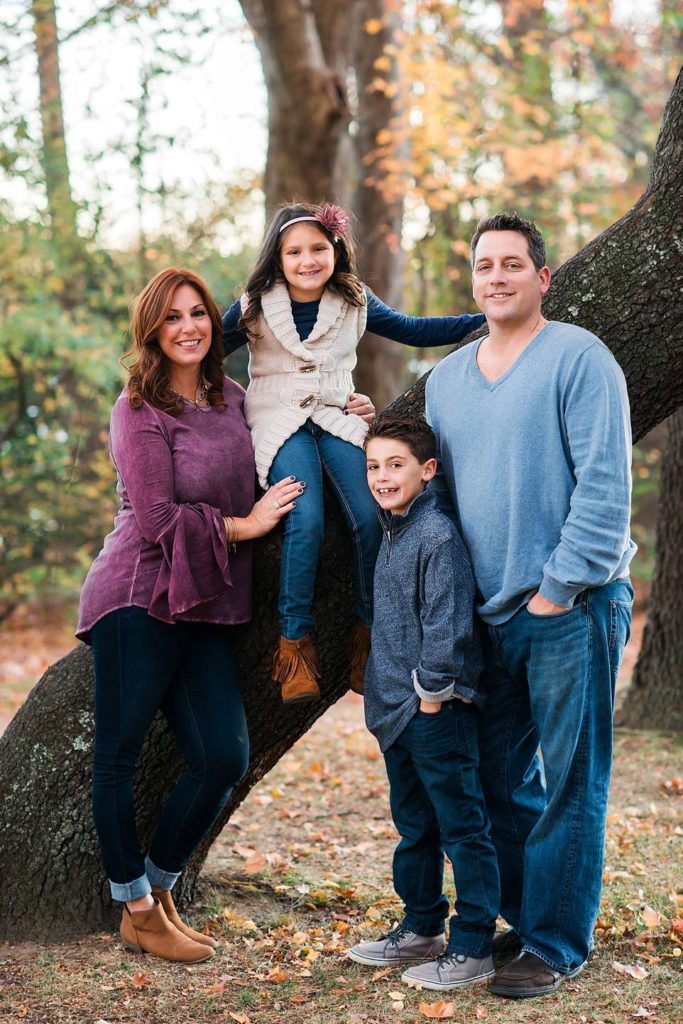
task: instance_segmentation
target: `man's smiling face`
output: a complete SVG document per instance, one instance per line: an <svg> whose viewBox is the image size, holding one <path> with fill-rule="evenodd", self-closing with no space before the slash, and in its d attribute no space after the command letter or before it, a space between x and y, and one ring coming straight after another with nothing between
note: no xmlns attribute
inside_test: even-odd
<svg viewBox="0 0 683 1024"><path fill-rule="evenodd" d="M489 323L510 326L523 323L540 314L542 300L548 289L550 281L550 270L546 267L537 270L531 257L526 238L519 231L486 231L477 242L473 270L473 296L478 306L486 316Z"/></svg>

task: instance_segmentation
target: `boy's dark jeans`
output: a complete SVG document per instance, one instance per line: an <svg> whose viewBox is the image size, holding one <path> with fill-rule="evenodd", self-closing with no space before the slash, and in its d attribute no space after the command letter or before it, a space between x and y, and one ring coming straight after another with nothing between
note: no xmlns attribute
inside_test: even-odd
<svg viewBox="0 0 683 1024"><path fill-rule="evenodd" d="M148 854L159 875L172 880L181 870L222 809L234 785L244 776L248 765L248 733L233 657L235 627L202 623L167 624L151 617L143 608L132 606L109 613L93 627L92 638L96 685L95 690L96 733L93 772L93 811L105 866L115 899L136 899L151 890L136 830L133 792L134 770L147 730L160 708L170 723L188 767L162 808Z"/></svg>
<svg viewBox="0 0 683 1024"><path fill-rule="evenodd" d="M457 896L450 924L449 951L479 958L490 954L499 904L499 879L495 852L489 836L489 827L478 771L477 712L474 707L455 699L445 703L437 714L418 711L398 738L385 752L393 820L401 837L393 858L394 885L405 906L404 926L424 937L441 933L450 906L443 892L444 851L453 865Z"/></svg>

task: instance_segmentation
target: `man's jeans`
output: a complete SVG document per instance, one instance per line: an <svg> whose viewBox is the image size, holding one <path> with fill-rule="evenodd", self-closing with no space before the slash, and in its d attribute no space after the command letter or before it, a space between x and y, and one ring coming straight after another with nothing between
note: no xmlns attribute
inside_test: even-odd
<svg viewBox="0 0 683 1024"><path fill-rule="evenodd" d="M405 906L404 926L422 936L440 935L450 906L443 891L444 851L452 863L457 892L448 945L449 951L479 958L490 954L499 902L499 885L496 855L489 834L489 827L477 766L477 712L474 706L455 700L444 703L438 713L417 712L397 739L384 753L389 782L392 817L401 837L393 858L394 887Z"/></svg>
<svg viewBox="0 0 683 1024"><path fill-rule="evenodd" d="M152 885L170 889L192 853L223 808L233 786L244 776L248 765L248 733L233 657L235 627L200 623L167 624L149 616L144 608L132 606L108 613L92 628L92 639L95 673L95 743L93 773L93 807L95 822L113 898L120 901L136 899L149 893ZM135 766L148 728L159 709L164 712L188 766L162 808L146 861L139 846L135 818L133 785Z"/></svg>
<svg viewBox="0 0 683 1024"><path fill-rule="evenodd" d="M365 454L362 449L323 430L309 420L283 444L273 461L269 475L271 484L291 475L306 483L305 491L296 500L296 507L284 518L284 535L280 571L279 614L282 635L289 639L300 639L315 626L312 611L316 573L324 532L323 469L340 504L352 537L357 617L368 626L372 620L372 595L374 567L382 537L375 503L367 486Z"/></svg>
<svg viewBox="0 0 683 1024"><path fill-rule="evenodd" d="M603 866L605 825L612 756L612 717L618 668L630 631L633 590L628 579L622 579L584 592L570 611L549 616L535 616L524 607L502 625L488 627L485 642L485 675L487 707L479 721L480 769L497 854L501 881L501 913L522 938L525 949L536 954L555 969L566 974L586 960L599 907Z"/></svg>

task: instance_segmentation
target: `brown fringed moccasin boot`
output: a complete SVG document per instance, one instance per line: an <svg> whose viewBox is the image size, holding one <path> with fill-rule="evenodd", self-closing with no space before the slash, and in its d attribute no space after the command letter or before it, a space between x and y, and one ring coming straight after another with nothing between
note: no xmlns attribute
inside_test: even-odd
<svg viewBox="0 0 683 1024"><path fill-rule="evenodd" d="M174 927L183 934L194 941L214 949L218 946L216 940L209 936L198 932L183 922L176 908L170 891L153 886L152 893L159 900L167 918Z"/></svg>
<svg viewBox="0 0 683 1024"><path fill-rule="evenodd" d="M357 619L350 636L348 645L351 666L350 679L350 689L355 693L360 695L364 694L364 682L365 670L370 650L371 632L370 627Z"/></svg>
<svg viewBox="0 0 683 1024"><path fill-rule="evenodd" d="M148 910L131 912L124 903L120 934L124 945L133 950L140 952L146 952L166 960L185 963L198 963L213 956L213 949L206 945L192 940L182 933L169 921L159 900L155 898L154 906Z"/></svg>
<svg viewBox="0 0 683 1024"><path fill-rule="evenodd" d="M280 684L283 703L289 703L315 700L319 698L320 692L317 681L320 677L317 657L310 632L298 641L280 637L279 645L273 659L273 680Z"/></svg>

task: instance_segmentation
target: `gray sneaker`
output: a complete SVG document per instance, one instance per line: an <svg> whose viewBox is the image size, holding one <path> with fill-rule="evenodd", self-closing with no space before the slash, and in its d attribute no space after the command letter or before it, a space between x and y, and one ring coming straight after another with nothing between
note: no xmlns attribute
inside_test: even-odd
<svg viewBox="0 0 683 1024"><path fill-rule="evenodd" d="M372 942L362 942L349 949L346 955L356 962L372 966L381 965L391 965L407 962L429 960L440 954L445 946L445 935L429 936L421 936L406 929L403 925L399 925L379 940Z"/></svg>
<svg viewBox="0 0 683 1024"><path fill-rule="evenodd" d="M403 982L417 983L419 987L441 991L483 981L494 975L494 964L491 956L480 958L468 957L463 954L446 952L433 961L420 966L411 968L404 972L401 978Z"/></svg>

